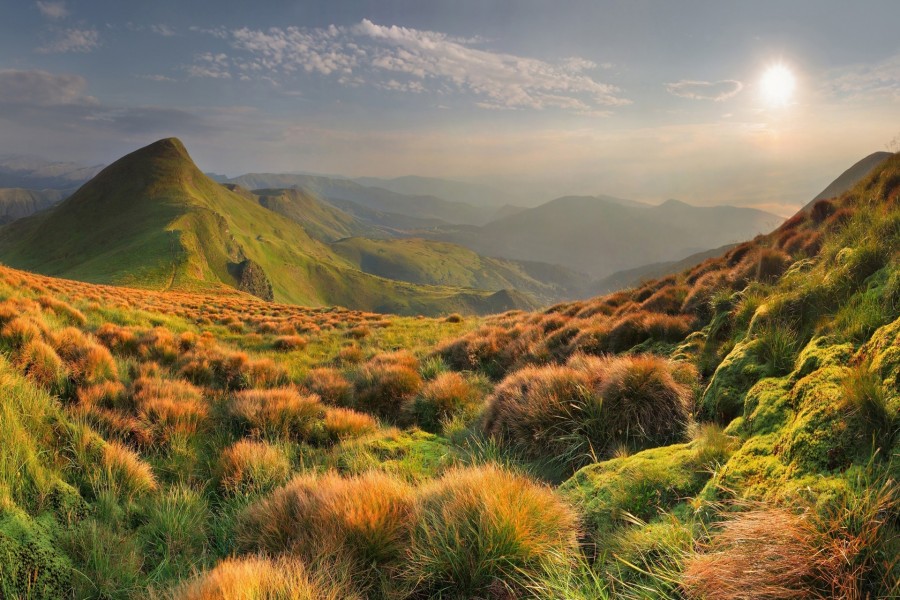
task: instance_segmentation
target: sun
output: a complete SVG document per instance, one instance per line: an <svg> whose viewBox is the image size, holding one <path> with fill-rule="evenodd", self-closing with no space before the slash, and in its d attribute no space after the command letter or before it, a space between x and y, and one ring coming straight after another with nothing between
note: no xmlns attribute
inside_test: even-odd
<svg viewBox="0 0 900 600"><path fill-rule="evenodd" d="M796 81L795 77L789 68L782 64L777 64L768 68L763 75L760 84L761 93L765 101L771 106L779 107L788 105L792 99L796 86Z"/></svg>

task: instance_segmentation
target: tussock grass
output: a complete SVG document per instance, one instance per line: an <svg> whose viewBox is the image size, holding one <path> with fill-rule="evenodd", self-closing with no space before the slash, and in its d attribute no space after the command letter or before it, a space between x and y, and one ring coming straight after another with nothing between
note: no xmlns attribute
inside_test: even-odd
<svg viewBox="0 0 900 600"><path fill-rule="evenodd" d="M289 458L281 447L266 442L247 440L241 440L223 450L219 459L218 470L219 483L227 494L253 494L269 490L283 483L288 477L291 467Z"/></svg>
<svg viewBox="0 0 900 600"><path fill-rule="evenodd" d="M300 561L290 558L273 559L261 557L229 558L221 562L212 570L199 576L192 582L182 587L171 596L172 600L362 600L349 587L336 584L319 575L310 572Z"/></svg>
<svg viewBox="0 0 900 600"><path fill-rule="evenodd" d="M413 531L405 577L417 583L418 594L426 596L501 598L516 597L535 579L542 578L548 569L566 564L577 544L577 519L573 511L549 489L523 476L491 466L452 470L421 491L419 519Z"/></svg>
<svg viewBox="0 0 900 600"><path fill-rule="evenodd" d="M317 395L304 395L292 387L268 390L246 390L235 393L228 406L228 412L244 430L265 437L275 439L304 439L314 435L315 429L324 415L324 409Z"/></svg>

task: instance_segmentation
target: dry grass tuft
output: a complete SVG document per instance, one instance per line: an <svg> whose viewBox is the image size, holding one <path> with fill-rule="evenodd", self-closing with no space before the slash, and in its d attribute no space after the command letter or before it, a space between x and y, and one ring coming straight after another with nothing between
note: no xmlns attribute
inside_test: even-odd
<svg viewBox="0 0 900 600"><path fill-rule="evenodd" d="M182 587L173 594L173 600L360 600L358 596L346 588L327 581L319 575L312 574L300 561L290 558L273 559L262 557L226 558L210 571L201 575L194 581Z"/></svg>
<svg viewBox="0 0 900 600"><path fill-rule="evenodd" d="M327 437L332 441L340 441L361 436L376 430L378 426L377 422L372 416L349 409L336 407L326 409L324 424L324 429Z"/></svg>
<svg viewBox="0 0 900 600"><path fill-rule="evenodd" d="M280 439L304 439L309 437L324 415L324 408L317 395L303 395L293 388L280 388L269 390L245 390L235 394L228 407L229 412L243 428L261 436Z"/></svg>
<svg viewBox="0 0 900 600"><path fill-rule="evenodd" d="M378 472L370 472L356 477L345 478L333 473L318 476L308 474L300 475L265 499L249 507L240 517L237 530L238 542L243 548L277 554L289 551L310 559L324 552L345 553L364 569L374 564L383 566L395 564L404 557L415 516L415 498L412 489L400 479Z"/></svg>
<svg viewBox="0 0 900 600"><path fill-rule="evenodd" d="M256 493L267 490L284 482L290 473L290 461L282 449L269 443L249 440L241 440L222 451L219 461L219 481L223 489L229 494L245 494Z"/></svg>
<svg viewBox="0 0 900 600"><path fill-rule="evenodd" d="M547 567L564 565L577 546L577 515L552 490L525 477L493 466L452 470L421 491L418 523L415 527L407 565L407 577L417 584L421 597L498 598L516 598L522 595L526 582L539 580Z"/></svg>

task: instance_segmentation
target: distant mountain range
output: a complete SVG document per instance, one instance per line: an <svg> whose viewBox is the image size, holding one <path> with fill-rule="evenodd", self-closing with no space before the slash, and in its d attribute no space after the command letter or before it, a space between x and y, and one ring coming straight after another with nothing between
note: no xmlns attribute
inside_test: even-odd
<svg viewBox="0 0 900 600"><path fill-rule="evenodd" d="M264 206L273 195L258 197L236 188L230 190L206 177L194 164L180 140L164 139L134 152L113 163L55 208L14 222L0 229L0 260L8 265L46 274L91 282L120 284L161 290L220 291L236 289L268 299L307 305L334 305L381 312L408 314L437 314L455 311L481 313L533 307L536 303L518 290L491 291L411 284L366 273L311 235L303 225ZM338 214L320 210L316 220L324 223ZM307 201L296 195L277 202Z"/></svg>
<svg viewBox="0 0 900 600"><path fill-rule="evenodd" d="M608 197L569 196L557 199L537 207L519 211L479 227L446 227L413 233L424 237L461 244L483 254L519 260L530 260L559 264L573 270L586 273L593 278L602 278L620 270L667 260L678 260L697 252L748 239L760 233L771 231L783 221L781 217L755 209L726 206L696 207L674 200L655 206Z"/></svg>
<svg viewBox="0 0 900 600"><path fill-rule="evenodd" d="M0 188L0 224L15 222L0 230L0 259L13 266L88 281L126 284L162 289L244 289L252 279L263 287L244 291L309 305L335 304L370 310L431 314L451 310L477 312L530 307L636 286L644 280L680 271L726 251L731 245L774 230L784 219L759 210L727 206L697 207L672 199L657 206L609 196L565 196L532 208L503 203L510 198L486 186L422 177L352 179L319 175L252 173L233 178L200 173L179 141L171 138L152 144L103 169L18 156L0 159L0 181L23 180L69 186L45 189ZM837 195L858 182L890 154L876 152L853 165L815 199ZM67 200L75 181L97 174Z"/></svg>
<svg viewBox="0 0 900 600"><path fill-rule="evenodd" d="M32 156L8 154L0 156L0 188L24 188L32 190L54 189L59 190L73 190L94 176L102 170L103 166L86 166L69 162L55 162Z"/></svg>

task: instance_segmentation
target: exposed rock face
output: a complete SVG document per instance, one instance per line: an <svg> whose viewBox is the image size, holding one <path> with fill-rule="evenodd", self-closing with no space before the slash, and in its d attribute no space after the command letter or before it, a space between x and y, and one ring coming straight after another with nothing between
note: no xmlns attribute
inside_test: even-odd
<svg viewBox="0 0 900 600"><path fill-rule="evenodd" d="M238 288L243 291L268 301L272 301L274 297L272 285L261 266L247 258L238 267L240 272Z"/></svg>

